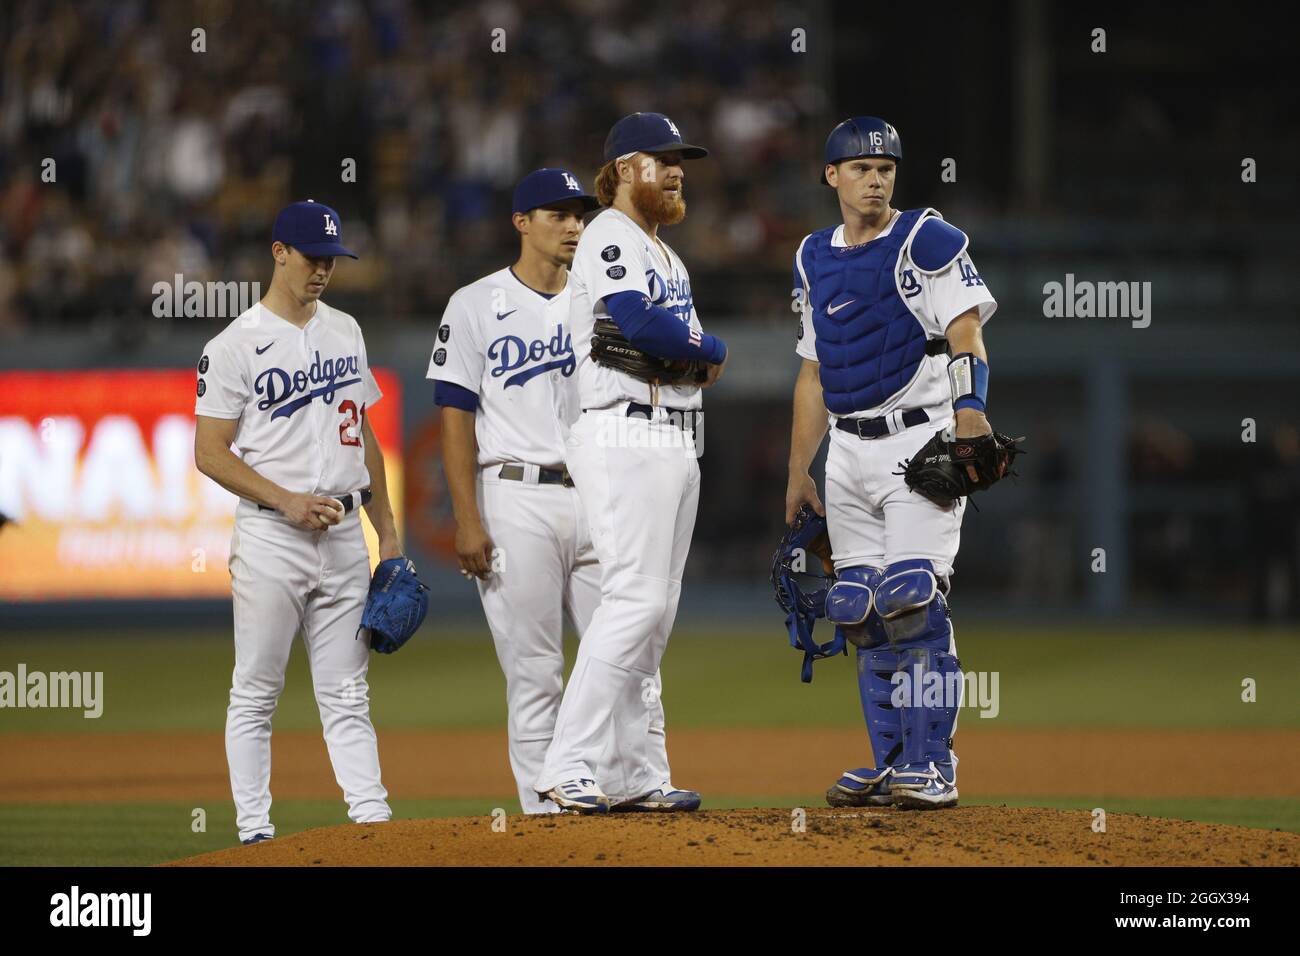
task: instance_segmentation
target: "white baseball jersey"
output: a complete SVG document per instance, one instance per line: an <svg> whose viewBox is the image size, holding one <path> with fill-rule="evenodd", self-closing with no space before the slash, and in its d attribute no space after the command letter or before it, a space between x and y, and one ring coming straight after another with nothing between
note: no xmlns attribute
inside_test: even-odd
<svg viewBox="0 0 1300 956"><path fill-rule="evenodd" d="M353 317L318 301L315 315L301 329L259 304L254 305L206 344L199 366L195 414L219 419L239 419L234 441L244 461L262 476L295 493L342 494L370 485L365 461L361 424L364 414L382 395L370 370L362 333Z"/></svg>
<svg viewBox="0 0 1300 956"><path fill-rule="evenodd" d="M453 383L479 395L475 429L480 467L511 462L559 468L564 464L564 440L561 423L576 417L575 355L568 327L569 288L549 298L522 283L508 267L455 291L446 307L426 377Z"/></svg>
<svg viewBox="0 0 1300 956"><path fill-rule="evenodd" d="M590 345L596 319L610 317L603 298L627 290L648 295L652 304L668 309L699 333L702 329L694 308L688 273L681 259L663 242L650 237L625 214L610 207L596 216L587 226L578 245L570 275L570 321L577 360L580 409L602 408L624 401L651 403L651 386L624 373L595 364L590 358ZM698 385L661 386L658 390L658 405L678 409L700 409L702 402Z"/></svg>
<svg viewBox="0 0 1300 956"><path fill-rule="evenodd" d="M375 732L368 713L368 642L356 640L368 592L370 565L358 508L328 529L311 531L286 523L280 514L248 505L238 510L229 554L235 636L235 665L226 724L226 749L240 839L276 832L270 820L271 723L294 636L301 629L307 650L330 759L354 822L379 822L392 817L381 780ZM352 317L318 301L314 315L301 329L257 303L206 344L198 369L196 415L238 421L234 440L245 462L260 474L292 492L334 495L370 486L361 427L364 414L382 396L369 367L362 332ZM340 686L356 693L339 694Z"/></svg>
<svg viewBox="0 0 1300 956"><path fill-rule="evenodd" d="M968 253L964 251L954 262L941 272L929 275L914 266L908 254L909 245L899 256L895 277L901 295L929 338L943 337L950 322L971 308L978 308L981 324L987 322L996 309L996 302L982 282ZM919 372L908 385L876 407L846 417L872 418L886 415L896 409L934 409L951 405L952 395L947 373L948 357L939 355L924 358ZM811 312L806 308L808 285L801 267L798 279L802 287L800 328L796 349L798 356L816 362L815 332ZM831 246L845 247L844 226L840 225L832 235ZM877 238L888 236L899 217L895 217ZM801 264L805 238L794 260Z"/></svg>

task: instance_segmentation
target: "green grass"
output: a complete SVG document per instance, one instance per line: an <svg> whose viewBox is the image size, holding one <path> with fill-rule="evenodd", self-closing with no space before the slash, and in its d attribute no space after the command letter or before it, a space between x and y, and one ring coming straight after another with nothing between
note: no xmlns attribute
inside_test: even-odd
<svg viewBox="0 0 1300 956"><path fill-rule="evenodd" d="M1102 630L1074 626L1058 628L958 628L958 651L967 670L998 671L1000 712L989 727L1231 728L1300 727L1300 634L1241 630ZM93 721L72 710L0 709L0 733L221 731L233 662L233 644L225 633L199 633L129 638L39 634L0 637L0 670L14 671L21 660L32 671L104 671L104 715ZM785 646L779 623L764 620L704 634L685 627L674 635L664 662L665 704L671 727L798 727L851 726L860 721L852 660L841 658L817 663L814 684L802 685L798 678L800 656ZM393 658L371 657L373 716L380 727L501 727L505 721L504 685L486 629L460 628L440 635L436 623ZM318 729L319 723L302 644L296 642L275 723L277 729ZM1248 676L1257 682L1256 703L1241 702L1241 682Z"/></svg>
<svg viewBox="0 0 1300 956"><path fill-rule="evenodd" d="M193 806L184 803L164 802L25 805L0 803L0 866L128 866L149 865L235 846L234 808L224 801L206 807L206 831L192 832ZM1102 799L1083 796L1075 798L982 798L965 804L1050 807L1086 812L1101 804L1108 813L1130 813L1300 832L1300 808L1295 801L1266 799ZM402 819L489 814L498 806L513 814L520 810L513 797L393 801L395 816ZM278 835L348 822L342 801L276 800L273 811ZM707 799L707 808L823 806L820 795L804 794L789 796L740 795Z"/></svg>
<svg viewBox="0 0 1300 956"><path fill-rule="evenodd" d="M990 727L1228 729L1300 728L1300 634L1227 629L993 628L971 626L957 628L959 652L966 669L999 672L1000 715L977 723ZM226 632L179 632L135 637L35 633L0 636L0 671L14 671L21 660L32 671L104 671L104 716L85 720L79 711L0 709L0 733L80 733L197 731L222 732L234 649ZM684 626L674 635L664 662L665 706L672 727L854 727L861 723L851 659L819 662L811 687L798 681L799 655L785 646L779 623L766 618L704 633ZM206 833L191 832L191 805L179 803L0 804L0 865L149 864L233 845L233 806L223 800L208 802ZM500 728L505 722L504 685L486 628L460 625L440 633L437 622L394 658L372 657L371 679L374 721L383 728ZM1132 812L1300 832L1300 801L1280 799L1118 799L1081 796L1077 799L985 798L982 802ZM274 727L318 731L319 725L303 648L296 644ZM342 800L284 801L275 803L275 820L282 833L346 822ZM513 795L479 800L397 800L393 808L403 818L489 813L496 806L518 812ZM708 797L708 806L820 806L821 794L759 795ZM1248 676L1257 682L1257 703L1241 702L1241 681Z"/></svg>
<svg viewBox="0 0 1300 956"><path fill-rule="evenodd" d="M193 832L194 804L170 801L69 804L0 804L0 866L125 866L148 865L227 848L238 844L233 804L228 801L210 801L201 807L206 811L204 832ZM272 810L278 835L347 823L346 805L340 800L275 800ZM403 819L488 814L497 806L518 813L517 799L490 799L392 800L395 816Z"/></svg>

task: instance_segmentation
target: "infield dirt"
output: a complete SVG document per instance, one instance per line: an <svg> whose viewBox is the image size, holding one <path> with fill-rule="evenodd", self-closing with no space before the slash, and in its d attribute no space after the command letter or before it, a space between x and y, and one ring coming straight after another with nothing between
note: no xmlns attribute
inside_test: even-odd
<svg viewBox="0 0 1300 956"><path fill-rule="evenodd" d="M971 805L945 811L831 810L821 806L823 792L839 771L860 761L863 742L860 729L783 729L683 730L669 735L676 783L704 791L707 809L697 814L536 817L508 816L490 805L513 791L503 732L492 730L379 730L385 784L393 796L484 799L481 815L306 830L255 847L237 847L177 862L198 865L332 866L337 865L1168 865L1173 866L1298 865L1300 834L1108 812L1104 834L1093 830L1092 802L1077 810ZM1108 797L1300 797L1300 760L1272 761L1269 754L1296 753L1300 734L1291 730L978 730L961 737L959 784L967 801L986 795L1037 797L1094 795L1102 807ZM0 802L230 799L221 734L98 734L0 735ZM272 792L279 798L339 798L322 739L317 733L278 730L273 737ZM802 829L794 807L707 810L709 794L803 795Z"/></svg>
<svg viewBox="0 0 1300 956"><path fill-rule="evenodd" d="M790 809L707 810L692 814L612 814L600 816L471 817L397 821L378 825L349 825L305 831L261 844L192 857L169 865L198 866L889 866L905 865L1294 866L1300 858L1300 834L1119 814L1108 814L1105 833L1094 832L1089 812L978 806L937 811L807 809L802 815Z"/></svg>
<svg viewBox="0 0 1300 956"><path fill-rule="evenodd" d="M959 786L964 795L1142 797L1300 797L1300 732L1292 730L989 730L979 727L958 738ZM134 734L0 735L0 801L229 799L229 781L221 733ZM724 730L685 729L668 734L676 784L709 793L805 795L817 801L841 770L863 764L865 736L860 728L798 730L739 728ZM505 732L496 730L400 730L379 728L384 783L393 797L486 797L516 792L507 757ZM276 730L272 739L272 793L279 798L337 798L339 794L320 733Z"/></svg>

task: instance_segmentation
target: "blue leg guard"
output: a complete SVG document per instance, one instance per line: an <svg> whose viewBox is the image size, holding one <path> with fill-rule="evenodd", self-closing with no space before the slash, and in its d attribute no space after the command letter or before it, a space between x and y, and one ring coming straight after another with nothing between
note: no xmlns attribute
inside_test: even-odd
<svg viewBox="0 0 1300 956"><path fill-rule="evenodd" d="M859 690L862 709L870 740L875 767L886 768L897 762L903 749L901 717L899 709L895 708L892 701L894 673L900 668L900 657L890 646L879 617L873 613L868 622L870 635L875 638L871 646L858 648L856 652Z"/></svg>
<svg viewBox="0 0 1300 956"><path fill-rule="evenodd" d="M882 622L873 605L874 592L884 577L876 568L858 567L840 570L838 581L827 597L827 616L856 648L859 692L874 765L845 771L827 793L827 802L833 806L857 806L890 805L893 801L889 785L892 764L902 751L900 715L891 702L892 678L898 667L898 656L891 646Z"/></svg>
<svg viewBox="0 0 1300 956"><path fill-rule="evenodd" d="M893 701L898 704L902 738L901 762L894 769L891 785L896 805L917 808L956 806L956 756L951 752L952 740L964 688L960 663L957 659L947 604L929 560L916 559L891 564L876 592L875 607L893 649L898 653L900 676L893 688Z"/></svg>

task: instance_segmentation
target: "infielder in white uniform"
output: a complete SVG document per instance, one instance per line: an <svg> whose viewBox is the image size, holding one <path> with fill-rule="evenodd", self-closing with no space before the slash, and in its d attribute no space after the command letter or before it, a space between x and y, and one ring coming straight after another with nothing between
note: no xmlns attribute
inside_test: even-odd
<svg viewBox="0 0 1300 956"><path fill-rule="evenodd" d="M677 223L685 216L682 161L708 155L704 149L684 144L675 124L659 113L637 113L619 120L606 139L604 163L597 180L597 197L607 208L588 225L579 242L570 279L570 316L578 379L579 414L566 439L566 461L580 495L600 564L600 603L583 637L535 789L565 808L591 813L624 807L653 810L693 810L700 805L699 793L674 788L650 744L656 738L645 731L653 713L646 700L659 697L658 667L674 621L698 503L700 472L690 433L698 427L701 385L656 386L591 360L591 342L597 318L611 318L635 348L664 359L699 360L710 363L707 384L717 381L726 358L726 345L701 330L684 264L658 237L658 226ZM615 755L609 752L611 728L617 737ZM626 726L629 714L638 714L635 726Z"/></svg>
<svg viewBox="0 0 1300 956"><path fill-rule="evenodd" d="M827 140L823 181L836 190L843 223L806 236L795 255L794 296L800 319L797 353L803 361L795 388L786 523L805 502L826 517L838 581L827 594L827 616L857 648L860 695L875 765L845 772L826 794L831 805L896 805L911 809L956 805L956 757L951 748L960 700L895 708L891 702L894 672L905 671L914 683L961 676L946 602L966 500L942 507L909 489L898 468L941 429L954 428L958 438L991 433L985 413L989 367L980 329L997 307L967 252L967 237L931 209L896 210L890 204L902 146L895 128L875 117L856 117L838 125ZM808 470L829 427L831 436L826 465L826 504L824 510Z"/></svg>
<svg viewBox="0 0 1300 956"><path fill-rule="evenodd" d="M274 274L268 294L207 344L198 366L195 451L197 469L239 497L230 552L236 654L226 729L226 747L240 839L251 844L274 836L270 817L271 725L295 633L303 634L330 759L354 823L381 822L392 817L381 780L375 732L370 719L367 683L369 644L357 636L368 593L370 565L359 516L363 505L377 533L381 560L402 554L388 497L382 454L365 414L382 397L368 365L365 344L356 320L320 301L338 256L356 257L341 245L339 216L331 207L308 200L282 209L273 229Z"/></svg>
<svg viewBox="0 0 1300 956"><path fill-rule="evenodd" d="M572 173L552 168L529 173L515 189L512 220L521 241L518 261L453 293L444 314L427 374L435 383L435 403L441 406L443 460L457 526L456 547L462 572L475 578L507 686L509 756L524 813L558 812L561 808L532 788L552 737L563 686L562 625L566 614L581 637L600 601L600 573L581 504L565 465L565 432L576 411L575 360L569 328L568 270L583 230L583 217L599 205ZM667 771L662 709L655 697L650 727L652 752ZM628 725L644 714L647 706L639 701ZM610 733L610 759L617 758L616 734Z"/></svg>

